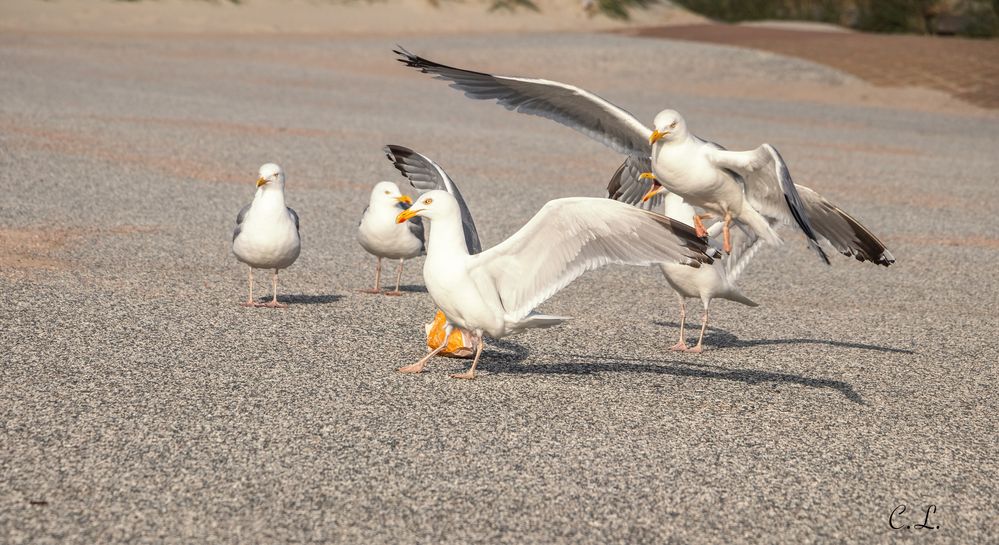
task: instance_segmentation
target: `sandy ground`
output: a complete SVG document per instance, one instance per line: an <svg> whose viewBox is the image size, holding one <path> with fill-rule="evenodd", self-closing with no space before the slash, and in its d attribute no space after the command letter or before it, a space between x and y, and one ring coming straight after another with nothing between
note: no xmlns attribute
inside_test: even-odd
<svg viewBox="0 0 999 545"><path fill-rule="evenodd" d="M814 63L751 50L603 34L553 33L385 37L193 35L42 31L0 32L0 321L0 543L830 543L990 543L997 537L996 425L999 232L996 222L999 124L993 114L933 92L881 89ZM386 143L406 144L435 158L459 181L488 247L515 231L549 198L598 195L621 158L557 125L465 99L442 83L401 68L389 51L396 42L443 62L580 83L647 119L666 104L684 112L696 132L738 150L769 141L781 150L797 180L826 194L882 236L899 261L888 270L839 258L831 268L820 264L793 232L782 247L763 250L740 283L761 308L716 305L703 356L667 352L677 333L675 302L655 270L611 267L588 274L541 307L577 318L566 326L491 343L475 382L450 380L463 362L442 360L418 377L392 371L422 355L422 325L434 313L415 262L405 269L403 298L359 294L371 282L373 263L353 238L371 183L399 178L379 150ZM228 251L234 215L251 198L257 166L276 160L288 170L289 203L302 215L303 254L281 278L286 311L243 309L245 273ZM931 530L913 528L932 504Z"/></svg>
<svg viewBox="0 0 999 545"><path fill-rule="evenodd" d="M311 33L336 36L426 34L445 34L475 32L513 32L547 30L603 30L642 25L685 24L703 22L704 18L666 4L635 12L630 21L615 20L602 15L590 16L582 9L582 2L574 0L537 0L538 13L528 9L488 11L492 2L473 0L467 2L416 0L367 1L305 0L242 0L238 5L225 1L179 0L144 0L136 2L101 0L5 0L0 3L0 29L51 31L138 33L215 33L260 34Z"/></svg>

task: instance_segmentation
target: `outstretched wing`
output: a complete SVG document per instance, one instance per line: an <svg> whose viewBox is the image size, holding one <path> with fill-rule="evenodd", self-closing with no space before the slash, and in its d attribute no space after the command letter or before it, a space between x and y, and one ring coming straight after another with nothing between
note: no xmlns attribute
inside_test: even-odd
<svg viewBox="0 0 999 545"><path fill-rule="evenodd" d="M747 200L761 215L787 223L795 223L808 239L810 246L826 264L830 263L825 252L818 243L818 239L797 189L782 158L775 148L767 143L754 150L741 152L723 150L719 146L709 152L708 158L717 167L731 170L741 178L744 184Z"/></svg>
<svg viewBox="0 0 999 545"><path fill-rule="evenodd" d="M858 221L810 188L795 184L813 226L818 234L828 240L835 249L844 255L854 257L860 261L869 261L887 267L896 261L893 255L879 239Z"/></svg>
<svg viewBox="0 0 999 545"><path fill-rule="evenodd" d="M438 164L427 157L403 146L393 145L387 145L384 149L388 158L392 161L395 167L409 180L411 185L422 193L431 190L443 190L449 193L456 199L460 211L466 246L470 254L478 254L481 250L481 245L472 216L456 184Z"/></svg>
<svg viewBox="0 0 999 545"><path fill-rule="evenodd" d="M399 61L424 73L432 74L438 79L451 81L451 87L462 90L468 98L487 100L492 98L507 109L547 118L574 129L621 153L639 156L650 156L651 146L648 141L652 131L625 110L586 90L570 85L549 80L499 76L457 68L437 63L413 54L399 46L394 52L400 56Z"/></svg>
<svg viewBox="0 0 999 545"><path fill-rule="evenodd" d="M502 243L473 257L469 264L469 273L479 282L494 285L509 320L518 321L527 316L533 309L586 271L608 264L646 265L664 262L680 263L695 267L714 261L706 253L709 249L705 240L696 236L692 228L677 221L609 199L593 198L566 198L550 201L522 228Z"/></svg>
<svg viewBox="0 0 999 545"><path fill-rule="evenodd" d="M628 156L618 169L614 173L607 187L608 197L640 208L645 210L662 212L667 192L663 191L657 194L647 201L643 202L642 198L653 186L653 180L638 178L643 173L652 171L651 158L647 157Z"/></svg>

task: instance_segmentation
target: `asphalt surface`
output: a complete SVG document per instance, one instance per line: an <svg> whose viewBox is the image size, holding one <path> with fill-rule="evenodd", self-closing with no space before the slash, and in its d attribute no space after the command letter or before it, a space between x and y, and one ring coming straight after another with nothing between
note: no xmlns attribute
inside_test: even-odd
<svg viewBox="0 0 999 545"><path fill-rule="evenodd" d="M826 268L789 232L785 246L763 250L739 283L760 308L717 303L701 356L667 352L678 334L676 301L655 269L610 267L586 275L540 308L577 318L565 326L491 343L473 383L449 379L466 362L439 359L418 377L393 371L423 355L423 328L435 309L422 287L421 260L407 267L400 299L357 293L372 281L374 261L355 242L355 228L373 182L400 179L379 150L386 142L409 146L438 160L460 184L487 247L510 235L550 198L598 195L620 160L614 153L555 124L473 100L393 62L394 39L8 34L0 36L0 233L0 341L0 543L762 543L996 543L999 506L996 446L999 225L996 220L999 125L993 117L787 99L782 90L797 85L825 86L832 97L852 78L808 62L746 50L605 35L527 35L405 39L402 44L437 61L579 83L649 119L666 104L684 112L694 132L738 150L769 141L780 149L797 181L825 193L882 237L899 261L888 270L842 258ZM303 255L280 279L285 311L242 308L246 272L228 252L234 216L252 197L257 166L273 160L286 168L289 204L302 216ZM742 97L740 81L776 81L769 96ZM930 504L929 529L915 528Z"/></svg>

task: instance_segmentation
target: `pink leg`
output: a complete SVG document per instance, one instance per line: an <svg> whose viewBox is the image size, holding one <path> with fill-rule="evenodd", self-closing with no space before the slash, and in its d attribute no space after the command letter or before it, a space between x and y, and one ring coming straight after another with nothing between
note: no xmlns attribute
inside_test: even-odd
<svg viewBox="0 0 999 545"><path fill-rule="evenodd" d="M396 286L394 291L386 292L385 295L390 296L402 296L403 294L399 289L401 281L401 277L403 268L404 259L400 259L397 272Z"/></svg>
<svg viewBox="0 0 999 545"><path fill-rule="evenodd" d="M425 366L429 361L429 360L447 347L447 342L453 329L453 327L449 324L445 326L444 342L438 347L416 362L412 364L397 369L398 372L415 374L423 371Z"/></svg>
<svg viewBox="0 0 999 545"><path fill-rule="evenodd" d="M376 294L381 293L380 286L380 278L382 259L383 258L379 257L377 259L376 269L375 282L374 288L370 289L366 289L358 290L363 293Z"/></svg>
<svg viewBox="0 0 999 545"><path fill-rule="evenodd" d="M467 371L463 373L452 374L450 378L469 380L475 379L475 370L484 346L484 343L480 332L477 336L477 347L475 356L471 368Z"/></svg>
<svg viewBox="0 0 999 545"><path fill-rule="evenodd" d="M698 215L694 215L693 218L695 230L696 235L703 238L707 236L707 231L704 226L702 222L702 217Z"/></svg>
<svg viewBox="0 0 999 545"><path fill-rule="evenodd" d="M253 298L253 270L250 266L248 275L249 287L249 293L248 300L240 305L246 307L257 307L261 304L256 303Z"/></svg>
<svg viewBox="0 0 999 545"><path fill-rule="evenodd" d="M676 351L685 351L689 349L685 343L685 318L686 316L685 299L678 294L680 301L680 331L679 340L675 345L671 347L671 350Z"/></svg>
<svg viewBox="0 0 999 545"><path fill-rule="evenodd" d="M730 212L726 212L724 219L723 228L723 250L728 254L732 253L731 252L730 225L732 220Z"/></svg>
<svg viewBox="0 0 999 545"><path fill-rule="evenodd" d="M274 269L272 277L272 300L264 305L269 308L287 308L288 304L279 303L277 299L277 286L278 270Z"/></svg>
<svg viewBox="0 0 999 545"><path fill-rule="evenodd" d="M690 352L699 353L703 353L703 338L705 333L708 320L708 308L706 304L705 306L704 313L702 319L702 325L699 338L697 345L689 350Z"/></svg>

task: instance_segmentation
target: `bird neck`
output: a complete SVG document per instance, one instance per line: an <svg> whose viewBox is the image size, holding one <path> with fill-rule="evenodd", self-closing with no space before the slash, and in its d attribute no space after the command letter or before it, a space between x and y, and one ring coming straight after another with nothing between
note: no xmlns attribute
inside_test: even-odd
<svg viewBox="0 0 999 545"><path fill-rule="evenodd" d="M285 203L283 188L262 186L258 189L254 199L255 206L261 206L267 208L285 209Z"/></svg>
<svg viewBox="0 0 999 545"><path fill-rule="evenodd" d="M436 256L443 256L468 255L468 252L460 219L456 216L436 219L431 221L427 247L427 258L432 259Z"/></svg>

